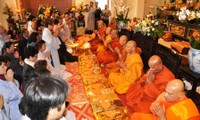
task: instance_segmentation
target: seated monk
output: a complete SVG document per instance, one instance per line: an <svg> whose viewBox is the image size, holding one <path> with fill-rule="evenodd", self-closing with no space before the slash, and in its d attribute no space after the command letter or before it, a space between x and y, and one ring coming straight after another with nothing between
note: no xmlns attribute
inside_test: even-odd
<svg viewBox="0 0 200 120"><path fill-rule="evenodd" d="M126 48L127 56L125 62L121 61L119 61L116 63L120 68L120 72L116 73L110 73L109 77L108 78L109 83L112 85L116 93L121 94L125 94L132 83L133 83L137 80L138 80L142 73L143 67L143 63L141 58L139 54L135 52L136 48L136 42L134 41L129 41L128 43L127 41Z"/></svg>
<svg viewBox="0 0 200 120"><path fill-rule="evenodd" d="M173 80L175 77L173 73L166 67L164 66L160 57L156 55L154 55L149 59L148 63L149 67L150 67L146 74L138 81L137 82L132 84L129 89L126 95L126 102L128 106L129 112L137 112L150 113L150 106L153 101L155 101L159 94L161 94L164 90L168 81Z"/></svg>
<svg viewBox="0 0 200 120"><path fill-rule="evenodd" d="M121 49L121 45L119 43L119 39L118 32L117 30L113 30L111 32L111 36L112 40L111 40L109 44L108 42L107 49L104 51L98 52L97 57L98 60L101 65L105 65L112 62L116 62L118 58L116 50L117 48L120 49Z"/></svg>
<svg viewBox="0 0 200 120"><path fill-rule="evenodd" d="M120 38L119 42L122 47L122 49L121 50L117 49L116 48L118 56L118 61L120 61L125 62L126 58L127 53L126 55L126 51L125 47L126 49L126 44L128 40L128 37L126 35L122 35ZM107 64L105 68L108 74L112 72L119 72L119 68L121 68L115 63L117 62L114 62Z"/></svg>
<svg viewBox="0 0 200 120"><path fill-rule="evenodd" d="M105 37L106 33L106 27L105 23L101 20L100 20L97 22L98 26L98 30L94 30L94 33L99 37L91 41L91 49L92 51L96 51L98 47L101 43L101 40Z"/></svg>
<svg viewBox="0 0 200 120"><path fill-rule="evenodd" d="M184 85L182 81L178 79L175 79L168 82L164 92L160 94L157 98L151 105L150 109L152 113L151 114L139 113L133 113L130 120L189 120L196 119L194 118L200 115L196 106L191 99L189 99L185 96L184 89Z"/></svg>
<svg viewBox="0 0 200 120"><path fill-rule="evenodd" d="M110 22L108 26L109 27L111 27L113 29L117 29L116 26L117 26L116 19L115 17L112 17Z"/></svg>
<svg viewBox="0 0 200 120"><path fill-rule="evenodd" d="M106 30L106 35L102 40L100 43L102 43L98 46L97 51L97 55L98 53L99 52L106 50L107 48L108 43L110 43L112 39L111 37L111 33L112 29L111 27L107 27Z"/></svg>

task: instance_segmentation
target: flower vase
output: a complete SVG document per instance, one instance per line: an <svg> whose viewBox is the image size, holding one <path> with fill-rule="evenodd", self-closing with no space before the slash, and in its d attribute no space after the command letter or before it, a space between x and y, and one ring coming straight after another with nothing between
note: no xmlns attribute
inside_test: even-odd
<svg viewBox="0 0 200 120"><path fill-rule="evenodd" d="M191 46L190 49L188 53L188 63L191 70L196 73L200 74L200 50L192 48Z"/></svg>
<svg viewBox="0 0 200 120"><path fill-rule="evenodd" d="M126 28L127 25L126 24L124 21L117 21L117 27L120 32L121 30Z"/></svg>

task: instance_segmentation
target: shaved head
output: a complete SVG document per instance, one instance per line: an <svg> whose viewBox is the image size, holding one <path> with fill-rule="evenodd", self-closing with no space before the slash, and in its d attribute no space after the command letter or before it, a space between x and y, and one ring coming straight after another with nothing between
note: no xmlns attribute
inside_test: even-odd
<svg viewBox="0 0 200 120"><path fill-rule="evenodd" d="M120 38L120 42L119 40L120 45L124 46L127 42L128 41L128 37L126 35L122 35Z"/></svg>
<svg viewBox="0 0 200 120"><path fill-rule="evenodd" d="M148 63L151 64L162 64L162 62L161 58L157 55L153 55L149 60Z"/></svg>
<svg viewBox="0 0 200 120"><path fill-rule="evenodd" d="M127 44L128 46L129 44L133 47L136 47L137 46L135 41L128 41Z"/></svg>
<svg viewBox="0 0 200 120"><path fill-rule="evenodd" d="M111 27L107 27L106 32L107 35L111 34L112 28Z"/></svg>
<svg viewBox="0 0 200 120"><path fill-rule="evenodd" d="M136 47L137 46L135 41L128 41L126 45L126 52L129 54L133 53L134 51L135 53Z"/></svg>
<svg viewBox="0 0 200 120"><path fill-rule="evenodd" d="M154 55L149 59L148 64L150 68L150 70L151 70L156 74L162 71L163 67L163 64L161 59L158 55Z"/></svg>
<svg viewBox="0 0 200 120"><path fill-rule="evenodd" d="M169 81L167 84L165 91L165 97L167 101L177 101L183 98L184 94L185 94L184 91L184 85L182 81L178 79L174 79L174 80Z"/></svg>
<svg viewBox="0 0 200 120"><path fill-rule="evenodd" d="M118 38L118 30L115 29L111 31L111 35L112 39Z"/></svg>
<svg viewBox="0 0 200 120"><path fill-rule="evenodd" d="M182 81L178 79L174 79L174 80L169 81L166 87L167 89L167 87L177 92L183 92L184 90L184 85Z"/></svg>

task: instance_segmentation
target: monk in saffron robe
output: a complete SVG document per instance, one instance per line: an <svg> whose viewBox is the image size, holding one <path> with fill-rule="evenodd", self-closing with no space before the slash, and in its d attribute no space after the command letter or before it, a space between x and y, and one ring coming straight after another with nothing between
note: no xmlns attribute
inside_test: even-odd
<svg viewBox="0 0 200 120"><path fill-rule="evenodd" d="M92 51L96 51L98 47L101 43L102 39L105 37L106 33L106 28L105 23L101 20L100 20L97 22L98 26L98 30L94 30L94 33L99 37L91 41L91 49Z"/></svg>
<svg viewBox="0 0 200 120"><path fill-rule="evenodd" d="M119 49L121 49L121 45L119 44L119 40L118 31L116 30L112 30L111 35L111 37L112 39L110 43L109 42L106 51L104 51L98 52L97 57L98 60L101 65L103 65L101 64L105 65L112 62L116 62L118 59L117 53L116 51L117 47Z"/></svg>
<svg viewBox="0 0 200 120"><path fill-rule="evenodd" d="M143 67L143 63L141 58L139 54L135 52L136 48L136 42L134 41L128 41L126 45L126 49L127 55L126 60L125 62L119 61L116 64L121 68L119 73L110 73L108 80L109 82L113 87L116 93L121 94L125 94L132 83L133 83L137 80L138 80L142 73Z"/></svg>
<svg viewBox="0 0 200 120"><path fill-rule="evenodd" d="M120 38L119 42L122 47L122 48L120 51L117 47L116 51L117 50L118 57L118 61L120 61L125 62L127 54L126 55L126 51L125 47L126 49L126 44L128 40L128 37L126 35L122 35ZM114 62L107 64L105 68L108 73L108 74L112 72L119 72L120 68L116 63L117 62Z"/></svg>
<svg viewBox="0 0 200 120"><path fill-rule="evenodd" d="M126 102L128 106L129 112L135 112L150 113L150 106L153 101L155 101L158 96L164 91L166 86L169 81L174 79L175 77L173 73L167 68L164 66L160 57L156 55L154 55L149 59L148 63L149 67L150 67L146 74L138 81L137 82L132 84L129 89L126 95Z"/></svg>
<svg viewBox="0 0 200 120"><path fill-rule="evenodd" d="M200 115L196 106L191 99L189 99L185 96L184 89L184 85L182 81L178 79L174 79L174 80L169 81L165 89L165 92L161 93L158 97L151 105L150 109L152 113L151 114L143 113L133 113L131 116L130 120L191 120L196 117Z"/></svg>
<svg viewBox="0 0 200 120"><path fill-rule="evenodd" d="M107 48L108 43L110 43L112 39L111 34L112 28L111 27L107 27L106 30L106 36L101 40L103 40L99 46L98 46L97 50L97 54L102 51L105 51Z"/></svg>

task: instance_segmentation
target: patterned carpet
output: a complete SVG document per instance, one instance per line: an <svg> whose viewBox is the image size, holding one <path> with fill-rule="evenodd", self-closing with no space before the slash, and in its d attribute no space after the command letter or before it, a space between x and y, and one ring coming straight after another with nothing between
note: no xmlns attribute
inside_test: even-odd
<svg viewBox="0 0 200 120"><path fill-rule="evenodd" d="M71 88L70 89L70 93L68 99L68 100L70 103L68 109L74 112L76 116L77 120L95 120L92 109L87 98L86 93L84 87L83 81L80 75L77 71L78 71L77 64L76 66L73 62L72 64L68 63L67 66L68 70L72 72L73 73L73 77L67 80L69 83Z"/></svg>

